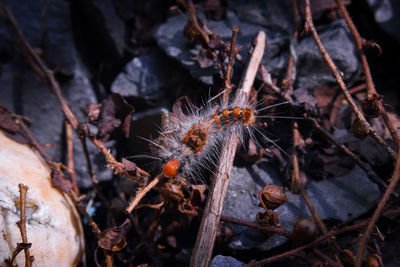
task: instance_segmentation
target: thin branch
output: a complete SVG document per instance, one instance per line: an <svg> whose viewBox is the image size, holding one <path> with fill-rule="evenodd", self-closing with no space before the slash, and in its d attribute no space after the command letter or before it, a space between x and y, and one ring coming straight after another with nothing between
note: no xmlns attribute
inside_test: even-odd
<svg viewBox="0 0 400 267"><path fill-rule="evenodd" d="M87 171L89 175L93 185L96 186L98 185L98 181L95 174L94 174L92 166L91 161L88 150L86 141L86 137L84 135L80 135L79 138L83 149L83 153L85 157L87 167Z"/></svg>
<svg viewBox="0 0 400 267"><path fill-rule="evenodd" d="M26 229L26 196L28 188L28 187L22 184L19 184L20 199L19 203L20 207L20 221L17 222L18 227L19 227L22 239L22 243L24 244L28 244L27 234ZM32 266L32 262L34 261L34 257L30 255L30 253L29 248L24 248L25 258L25 266L28 267Z"/></svg>
<svg viewBox="0 0 400 267"><path fill-rule="evenodd" d="M198 232L196 242L190 262L190 266L207 266L211 257L222 210L224 201L228 186L230 174L237 145L240 137L235 133L231 133L224 138L217 173L213 180L205 209L203 213L202 221ZM262 57L264 52L265 40L265 33L259 32L256 36L250 49L247 64L237 91L234 102L240 104L246 102L252 86Z"/></svg>
<svg viewBox="0 0 400 267"><path fill-rule="evenodd" d="M280 227L275 227L266 225L262 225L255 223L250 222L241 220L236 218L233 218L221 215L221 220L230 223L244 226L261 230L270 233L282 235L288 237L286 238L291 238L292 235L284 229Z"/></svg>
<svg viewBox="0 0 400 267"><path fill-rule="evenodd" d="M204 42L204 44L208 46L208 44L210 40L207 33L205 33L201 27L199 25L197 17L195 10L194 4L193 4L192 0L188 0L188 10L191 16L191 20L194 27L198 32L201 36Z"/></svg>
<svg viewBox="0 0 400 267"><path fill-rule="evenodd" d="M224 103L227 103L231 90L232 86L231 83L231 79L233 67L233 59L235 55L235 47L238 31L239 30L236 26L232 28L232 35L231 39L228 64L226 73L225 82L225 89L224 100L223 98Z"/></svg>
<svg viewBox="0 0 400 267"><path fill-rule="evenodd" d="M79 189L77 185L74 163L74 150L73 141L72 128L69 122L66 119L65 124L66 137L67 149L67 163L68 169L71 179L71 180L75 193L79 194Z"/></svg>
<svg viewBox="0 0 400 267"><path fill-rule="evenodd" d="M365 76L366 81L365 81L367 88L367 100L373 100L374 98L378 105L378 107L382 112L382 116L387 127L397 147L400 148L400 139L398 134L395 128L394 129L394 124L388 115L383 105L381 100L376 99L377 93L373 81L371 73L368 62L366 56L364 52L364 47L365 41L360 35L358 31L346 9L346 8L341 0L335 0L355 40L357 49L359 53L363 68Z"/></svg>
<svg viewBox="0 0 400 267"><path fill-rule="evenodd" d="M367 241L382 211L392 192L396 186L400 178L400 157L398 157L393 174L390 180L388 187L379 203L377 208L372 216L364 233L360 238L358 250L356 256L356 267L360 267L362 262L363 255ZM398 152L400 156L400 148Z"/></svg>
<svg viewBox="0 0 400 267"><path fill-rule="evenodd" d="M139 190L134 199L131 201L129 205L126 209L126 211L128 214L132 212L139 203L142 198L164 178L162 174L160 174L155 178L145 187Z"/></svg>
<svg viewBox="0 0 400 267"><path fill-rule="evenodd" d="M81 202L81 199L76 195L74 191L71 190L68 194L70 196L79 212L83 215L88 222L88 223L91 228L93 233L98 237L101 232L100 228L98 226L87 212L85 208Z"/></svg>
<svg viewBox="0 0 400 267"><path fill-rule="evenodd" d="M256 262L252 262L246 265L246 267L249 267L262 266L268 263L277 261L296 254L306 249L310 248L327 239L332 237L364 227L368 222L367 220L364 221L355 225L350 226L342 228L343 229L333 230L319 237L311 243L303 245L289 251L276 255L270 257Z"/></svg>
<svg viewBox="0 0 400 267"><path fill-rule="evenodd" d="M322 44L314 25L312 20L311 11L310 0L305 0L306 6L306 11L305 9L306 17L305 29L311 32L313 37L319 49L321 54L328 65L333 75L336 79L339 86L344 94L347 101L350 105L358 120L360 121L364 131L370 135L389 153L391 157L395 160L397 159L397 155L386 143L377 133L366 120L355 103L344 82L342 75Z"/></svg>
<svg viewBox="0 0 400 267"><path fill-rule="evenodd" d="M323 234L326 234L328 231L325 225L321 219L313 206L304 189L305 188L301 188L300 194L301 194L314 218L316 221L319 228ZM337 262L340 263L339 255L340 249L336 242L332 237L329 241L329 247L333 254Z"/></svg>

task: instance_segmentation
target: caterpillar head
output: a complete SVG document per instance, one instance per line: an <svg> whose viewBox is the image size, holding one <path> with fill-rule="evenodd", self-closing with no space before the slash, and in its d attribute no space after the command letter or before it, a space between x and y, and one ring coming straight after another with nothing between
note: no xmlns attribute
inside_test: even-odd
<svg viewBox="0 0 400 267"><path fill-rule="evenodd" d="M176 176L180 165L180 161L174 158L172 158L164 165L163 170L163 174L166 178L167 177L171 178Z"/></svg>

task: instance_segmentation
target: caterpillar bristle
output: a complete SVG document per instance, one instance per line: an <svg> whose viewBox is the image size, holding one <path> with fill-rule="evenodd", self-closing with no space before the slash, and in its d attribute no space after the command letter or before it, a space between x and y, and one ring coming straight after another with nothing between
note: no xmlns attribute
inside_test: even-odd
<svg viewBox="0 0 400 267"><path fill-rule="evenodd" d="M284 154L289 157L289 156L276 142L264 134L260 129L264 127L265 123L256 123L257 120L266 118L293 119L305 119L300 117L267 115L264 113L268 110L288 104L288 101L286 101L265 105L266 99L255 104L256 94L252 100L244 104L240 104L230 101L225 104L216 104L214 100L224 94L224 91L204 102L203 107L198 108L191 103L187 98L185 104L182 98L173 106L174 113L168 113L167 119L163 123L163 129L160 130L158 139L152 140L145 138L140 138L153 145L157 148L154 156L145 156L139 155L135 158L147 158L165 162L161 167L163 176L172 177L181 176L185 178L192 178L201 182L206 182L204 175L205 170L212 173L217 164L223 138L228 133L235 133L239 135L241 143L244 144L245 136L251 138L257 146L262 147L262 144L270 143L276 147ZM187 109L186 115L182 110L183 106Z"/></svg>

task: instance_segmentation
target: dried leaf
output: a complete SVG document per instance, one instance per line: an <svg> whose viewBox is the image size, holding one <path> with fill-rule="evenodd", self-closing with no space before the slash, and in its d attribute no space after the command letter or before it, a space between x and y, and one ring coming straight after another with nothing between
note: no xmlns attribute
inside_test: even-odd
<svg viewBox="0 0 400 267"><path fill-rule="evenodd" d="M199 109L199 108L193 104L189 98L185 96L184 96L177 99L172 108L173 114L173 116L180 120L184 119L194 111L200 110Z"/></svg>
<svg viewBox="0 0 400 267"><path fill-rule="evenodd" d="M52 186L61 190L64 192L68 193L73 187L72 183L69 179L65 178L64 174L58 169L53 169L51 173L52 181Z"/></svg>
<svg viewBox="0 0 400 267"><path fill-rule="evenodd" d="M122 158L122 163L124 166L125 171L132 173L137 173L137 165L135 163L124 158Z"/></svg>
<svg viewBox="0 0 400 267"><path fill-rule="evenodd" d="M89 105L87 109L88 117L89 120L92 121L97 121L99 118L100 113L102 105L103 104L91 104L93 105Z"/></svg>
<svg viewBox="0 0 400 267"><path fill-rule="evenodd" d="M131 227L131 223L129 219L127 218L123 223L121 226L115 226L106 230L103 233L102 232L98 241L98 246L106 250L113 251L119 251L123 249L126 245L126 235L128 231L129 231Z"/></svg>
<svg viewBox="0 0 400 267"><path fill-rule="evenodd" d="M206 68L211 66L214 62L214 58L211 53L207 49L201 48L198 55L191 59L199 63L199 66L202 68Z"/></svg>
<svg viewBox="0 0 400 267"><path fill-rule="evenodd" d="M190 215L197 216L198 214L197 210L193 207L189 201L185 200L184 201L178 204L178 210L183 213Z"/></svg>
<svg viewBox="0 0 400 267"><path fill-rule="evenodd" d="M5 135L17 142L22 144L26 144L29 143L29 139L26 138L19 124L16 123L12 117L12 113L9 111L4 107L0 105L0 129L4 130Z"/></svg>
<svg viewBox="0 0 400 267"><path fill-rule="evenodd" d="M102 102L102 105L98 122L99 133L98 134L98 138L102 140L103 142L111 139L116 140L129 137L130 124L132 112L136 109L127 103L121 95L117 94L112 94Z"/></svg>
<svg viewBox="0 0 400 267"><path fill-rule="evenodd" d="M206 185L201 185L201 184L199 185L192 185L192 190L190 196L190 201L192 206L194 207L198 207L205 201L205 197L206 198L204 193L206 189Z"/></svg>
<svg viewBox="0 0 400 267"><path fill-rule="evenodd" d="M213 35L210 35L210 40L208 44L208 45L211 49L218 50L222 50L220 51L227 50L228 50L230 45L226 46L222 39L221 39L219 35L215 34L211 34Z"/></svg>

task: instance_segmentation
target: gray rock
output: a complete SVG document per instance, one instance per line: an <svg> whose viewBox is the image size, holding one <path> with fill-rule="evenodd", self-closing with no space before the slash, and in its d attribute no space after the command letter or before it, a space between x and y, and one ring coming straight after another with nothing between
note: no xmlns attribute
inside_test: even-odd
<svg viewBox="0 0 400 267"><path fill-rule="evenodd" d="M4 71L0 78L0 83L6 97L0 99L0 104L4 105L13 112L26 116L32 120L30 128L34 136L43 144L53 144L56 146L45 149L54 161L62 161L66 154L63 150L64 138L64 117L59 103L50 91L33 71L28 67L23 59L12 59L3 66ZM47 65L51 69L55 69L73 77L67 81L60 84L62 91L70 106L79 121L85 121L85 110L88 104L97 103L97 99L89 79L89 75L79 60L70 26L69 4L65 1L51 1L47 15L47 24L48 30L44 45L44 52ZM41 28L41 14L45 1L35 1L27 3L21 0L16 1L3 1L12 10L17 22L31 45L36 45L40 42ZM87 187L91 185L86 169L86 163L79 140L75 139L74 145L75 151L75 167L79 186ZM98 160L100 152L93 146L89 145L89 153L92 157L94 168L98 175L99 180L111 179L111 173L106 169L104 160ZM0 32L0 47L15 47L14 42L2 26Z"/></svg>
<svg viewBox="0 0 400 267"><path fill-rule="evenodd" d="M374 183L370 182L364 172L356 166L351 172L344 176L330 179L319 182L315 182L310 179L307 189L307 194L319 215L323 219L335 219L341 221L346 221L355 218L371 209L376 203L380 196L380 192L378 188ZM267 184L275 184L282 185L278 174L276 168L264 160L262 160L250 167L244 168L234 167L232 171L228 191L223 210L223 215L249 221L256 222L256 213L264 210L258 206L259 202L257 195L260 190ZM266 250L276 247L287 241L285 237L274 235L269 238L257 230L236 225L231 225L235 235L230 245L231 248L238 250L257 248L257 249ZM286 230L291 231L297 218L312 217L304 201L301 196L286 192L287 198L287 202L281 206L276 210L279 214L279 222Z"/></svg>
<svg viewBox="0 0 400 267"><path fill-rule="evenodd" d="M172 75L171 68L167 65L167 61L160 60L164 55L158 50L154 50L149 54L137 57L132 60L125 66L124 71L119 74L114 81L111 87L111 92L120 94L124 97L131 97L133 96L140 97L151 100L156 100L161 98L165 92L164 88L172 84Z"/></svg>
<svg viewBox="0 0 400 267"><path fill-rule="evenodd" d="M345 24L344 20L337 20L326 26L317 29L320 38L325 48L332 59L338 67L340 71L344 73L344 78L346 82L357 81L360 77L360 63L353 39ZM296 48L297 58L297 72L296 87L312 88L318 85L330 83L337 83L331 72L327 64L321 55L317 46L313 38L310 34L299 42Z"/></svg>
<svg viewBox="0 0 400 267"><path fill-rule="evenodd" d="M245 265L244 263L239 261L234 258L229 256L228 256L219 255L215 256L209 266L212 267L241 267Z"/></svg>
<svg viewBox="0 0 400 267"><path fill-rule="evenodd" d="M124 21L117 15L114 5L112 0L97 0L93 1L93 5L99 9L103 15L107 29L110 35L113 40L119 54L121 57L123 54L123 52L126 46L125 41L125 33L126 29Z"/></svg>
<svg viewBox="0 0 400 267"><path fill-rule="evenodd" d="M398 1L392 0L368 0L367 2L373 11L375 20L384 30L395 38L400 42L400 31L399 33L400 25L400 16L399 18L400 10L400 5Z"/></svg>
<svg viewBox="0 0 400 267"><path fill-rule="evenodd" d="M233 11L228 11L225 21L208 21L201 12L198 12L200 18L206 22L212 32L218 34L224 42L229 43L231 38L232 30L232 26L238 26L239 30L237 40L237 46L243 46L240 52L241 58L246 58L249 47L253 38L258 31L265 31L267 35L267 41L266 50L262 62L267 65L270 72L275 73L279 73L285 66L285 61L284 50L288 48L289 41L287 33L277 30L270 29L250 22L241 21L237 15ZM167 22L159 27L155 34L156 39L160 48L169 56L176 59L189 71L192 76L206 84L212 84L212 75L217 72L216 66L212 66L205 68L201 68L198 63L192 60L198 53L201 46L197 45L191 49L190 43L183 33L184 27L187 21L182 15L170 17ZM258 12L255 8L253 11Z"/></svg>

